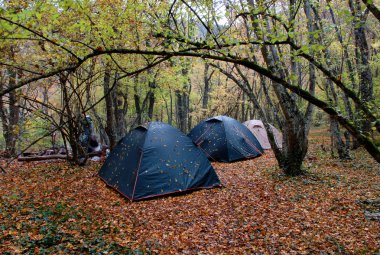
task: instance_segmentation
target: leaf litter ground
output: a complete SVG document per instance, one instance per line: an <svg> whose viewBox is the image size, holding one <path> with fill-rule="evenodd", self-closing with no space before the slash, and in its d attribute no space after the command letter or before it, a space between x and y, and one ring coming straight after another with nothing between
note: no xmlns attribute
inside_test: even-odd
<svg viewBox="0 0 380 255"><path fill-rule="evenodd" d="M332 158L324 149L329 144L322 132L314 132L305 166L309 172L304 176L294 178L282 176L271 151L259 158L230 164L212 163L225 187L208 190L202 190L183 195L131 203L114 191L106 187L96 174L102 164L92 163L85 167L73 167L63 162L14 164L0 180L1 197L0 204L0 254L233 254L373 254L380 251L380 222L365 218L366 209L365 201L378 201L380 197L380 169L378 164L367 157L363 150L355 152L353 161L341 162ZM371 208L372 212L380 209L376 206Z"/></svg>

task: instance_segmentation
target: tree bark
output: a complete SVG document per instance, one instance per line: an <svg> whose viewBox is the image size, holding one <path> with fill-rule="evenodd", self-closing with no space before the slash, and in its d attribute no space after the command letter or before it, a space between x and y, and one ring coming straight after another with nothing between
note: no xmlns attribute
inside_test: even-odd
<svg viewBox="0 0 380 255"><path fill-rule="evenodd" d="M309 0L304 0L304 11L307 18L307 27L309 35L308 36L309 41L310 45L315 44L315 39L313 34L315 31L315 20L312 14L312 12L311 5ZM309 63L309 90L310 94L314 96L315 95L316 81L316 73L315 66L311 63ZM306 134L310 133L309 132L312 120L312 115L314 107L314 105L310 103L309 102L305 113ZM312 53L312 56L314 56L314 53Z"/></svg>
<svg viewBox="0 0 380 255"><path fill-rule="evenodd" d="M342 160L346 160L351 159L349 152L349 147L346 146L350 144L348 143L344 143L342 137L338 121L337 121L336 117L332 116L329 116L330 125L331 139L331 148L332 156L334 156L334 149L336 148L340 159ZM333 84L329 79L325 85L325 90L327 98L331 101L331 104L335 107L337 107L338 103L338 97Z"/></svg>
<svg viewBox="0 0 380 255"><path fill-rule="evenodd" d="M349 0L349 6L352 14L354 18L354 22L353 22L355 42L356 47L360 53L359 56L359 68L358 66L360 80L359 85L359 93L360 97L364 104L373 100L373 85L372 76L369 63L370 54L364 26L366 19L366 15L361 12L360 1L358 0ZM371 124L369 120L364 119L361 124L362 128L362 131L368 134L371 132Z"/></svg>
<svg viewBox="0 0 380 255"><path fill-rule="evenodd" d="M273 86L275 93L279 100L280 106L285 118L283 129L283 145L281 162L279 162L280 167L281 167L286 175L293 176L303 174L302 165L303 160L306 155L308 147L308 141L307 137L308 133L307 123L304 115L300 111L294 98L287 92L285 88L274 81ZM272 73L278 73L282 80L287 80L286 72L283 67L278 64L281 63L276 47L272 46L261 46L261 52L265 62ZM254 21L256 17L255 16L251 16L253 26L255 30L256 34L260 34L258 26ZM255 4L253 0L249 0L249 3L252 9L255 9ZM269 24L267 21L267 30L271 31Z"/></svg>
<svg viewBox="0 0 380 255"><path fill-rule="evenodd" d="M345 147L347 143L343 143L342 136L339 125L335 117L330 116L329 120L330 122L330 129L332 140L331 146L332 154L335 148L336 148L338 152L339 158L345 160L350 158L349 153L349 148ZM331 18L334 24L336 35L341 45L343 50L343 54L349 73L350 80L354 88L356 87L355 83L355 73L353 69L353 66L349 58L348 50L346 45L344 45L342 36L335 19L335 15L332 7L328 1ZM325 86L325 91L327 96L334 106L337 107L339 98L334 86L331 80L327 80ZM332 68L334 74L339 75L338 66L332 66L332 59L330 51L327 47L324 51L324 56L328 65ZM350 119L354 120L354 117L350 102L346 94L343 93L342 97L345 109ZM318 10L313 6L313 11L317 21L319 22L319 29L321 29L322 33L326 34L320 18ZM320 44L324 44L320 36L318 40Z"/></svg>
<svg viewBox="0 0 380 255"><path fill-rule="evenodd" d="M71 108L72 107L69 92L67 87L67 83L69 78L70 73L66 73L59 76L59 80L61 88L63 106L62 107L62 112L66 112L65 116L61 114L61 122L67 122L67 128L62 128L60 129L62 136L65 140L67 139L70 145L72 152L72 157L74 161L78 164L80 164L80 157L84 156L86 152L84 152L79 142L80 132L80 120L77 118L80 116L75 116ZM86 156L84 160L87 160Z"/></svg>
<svg viewBox="0 0 380 255"><path fill-rule="evenodd" d="M182 132L186 133L187 131L187 125L186 106L186 93L179 90L178 90L174 93L176 93L176 107L177 123L178 127Z"/></svg>
<svg viewBox="0 0 380 255"><path fill-rule="evenodd" d="M104 94L108 96L105 97L106 107L106 125L105 130L108 136L110 149L112 150L116 144L115 124L114 115L114 95L113 97L114 92L110 91L111 73L110 67L106 65L103 81L103 86Z"/></svg>
<svg viewBox="0 0 380 255"><path fill-rule="evenodd" d="M125 116L128 110L128 87L122 88L122 83L118 80L119 76L116 72L115 77L116 88L115 86L113 93L112 91L113 97L113 105L114 109L113 110L114 114L115 126L115 132L114 130L115 136L116 142L117 142L122 138L125 136L126 130L126 123Z"/></svg>
<svg viewBox="0 0 380 255"><path fill-rule="evenodd" d="M341 132L339 127L339 123L337 121L334 117L330 116L330 131L332 136L332 140L333 144L332 145L332 150L335 146L337 148L339 159L344 160L352 159L351 158L349 154L349 149L343 141L341 137Z"/></svg>
<svg viewBox="0 0 380 255"><path fill-rule="evenodd" d="M212 72L209 76L209 67L210 65L206 62L205 61L204 70L204 87L202 103L202 107L203 109L207 109L208 107L209 96L210 90L210 80L212 76Z"/></svg>
<svg viewBox="0 0 380 255"><path fill-rule="evenodd" d="M99 132L100 138L101 143L105 144L109 146L110 144L108 136L105 130L102 118L100 117L95 108L96 107L92 107L91 110L91 114L95 117L97 124ZM86 83L86 96L89 104L92 106L93 104L91 97L91 81L89 78L88 81ZM95 60L93 60L90 67L91 69L89 75L91 78L93 75L93 71L95 68Z"/></svg>
<svg viewBox="0 0 380 255"><path fill-rule="evenodd" d="M176 96L176 105L177 125L180 130L185 133L191 128L190 109L190 100L189 95L191 91L191 86L190 81L188 75L189 69L188 64L186 61L184 64L183 62L182 75L184 76L186 80L184 84L183 83L183 88L182 90L178 90L175 92Z"/></svg>
<svg viewBox="0 0 380 255"><path fill-rule="evenodd" d="M19 98L17 95L18 92L15 90L8 93L8 103L6 107L3 97L0 97L0 115L2 123L3 134L5 141L5 149L7 156L12 157L16 155L16 144L19 131L19 111L20 113L19 104ZM6 72L7 72L8 87L12 87L16 84L17 72L11 68L7 68ZM0 90L3 90L3 85L4 84L0 83Z"/></svg>
<svg viewBox="0 0 380 255"><path fill-rule="evenodd" d="M157 86L156 81L156 75L153 74L153 71L150 70L148 73L155 76L149 82L149 87L150 89L149 94L148 113L148 117L150 121L153 121L154 108L155 104L155 90Z"/></svg>

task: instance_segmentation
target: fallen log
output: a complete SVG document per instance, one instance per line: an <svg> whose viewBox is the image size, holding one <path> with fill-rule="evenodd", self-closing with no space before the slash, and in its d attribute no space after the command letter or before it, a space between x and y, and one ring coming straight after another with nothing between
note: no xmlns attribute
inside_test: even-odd
<svg viewBox="0 0 380 255"><path fill-rule="evenodd" d="M49 155L36 155L24 156L20 156L17 158L19 162L20 161L28 162L33 161L38 161L56 159L67 159L67 155L57 154L53 154ZM96 156L101 157L102 155L102 151L97 151L95 152L91 152L87 154L88 158L90 158ZM71 159L71 157L68 158Z"/></svg>
<svg viewBox="0 0 380 255"><path fill-rule="evenodd" d="M103 151L93 151L95 152L91 152L87 154L89 158L96 156L99 156L100 157L104 154Z"/></svg>
<svg viewBox="0 0 380 255"><path fill-rule="evenodd" d="M34 156L30 156L26 157L20 156L16 159L19 161L26 161L24 162L37 161L47 160L56 159L67 159L67 155L56 154L54 155L50 155Z"/></svg>

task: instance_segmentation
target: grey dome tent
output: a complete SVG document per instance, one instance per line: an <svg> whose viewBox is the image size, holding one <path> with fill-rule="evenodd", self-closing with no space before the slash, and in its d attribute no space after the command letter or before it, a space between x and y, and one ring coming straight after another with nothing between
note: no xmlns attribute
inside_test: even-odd
<svg viewBox="0 0 380 255"><path fill-rule="evenodd" d="M177 129L167 124L159 122L152 122L145 125L135 128L124 137L111 152L99 172L100 178L109 186L115 189L130 200L136 200L196 189L220 186L220 182L218 177L206 156L193 143L187 136Z"/></svg>
<svg viewBox="0 0 380 255"><path fill-rule="evenodd" d="M258 140L263 149L270 149L271 147L268 136L267 132L262 121L260 120L248 120L243 123L255 136ZM283 141L282 133L272 125L270 123L269 125L274 136L275 142L278 148L282 149L282 139Z"/></svg>
<svg viewBox="0 0 380 255"><path fill-rule="evenodd" d="M235 119L225 116L216 116L203 121L193 128L188 135L199 148L201 148L208 158L215 161L224 162L231 162L246 159L257 157L263 154L263 150L255 136L245 126Z"/></svg>

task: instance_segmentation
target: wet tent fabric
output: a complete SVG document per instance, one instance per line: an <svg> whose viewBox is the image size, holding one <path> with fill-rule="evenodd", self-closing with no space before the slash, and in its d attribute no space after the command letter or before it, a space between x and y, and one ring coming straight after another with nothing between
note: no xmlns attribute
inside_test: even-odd
<svg viewBox="0 0 380 255"><path fill-rule="evenodd" d="M244 125L248 127L249 130L253 133L260 143L263 149L270 149L271 147L268 137L267 132L262 121L260 120L248 120L243 123ZM275 141L278 148L282 148L282 133L272 125L270 125L271 128L274 135Z"/></svg>
<svg viewBox="0 0 380 255"><path fill-rule="evenodd" d="M106 183L131 200L136 200L194 189L205 188L210 188L221 185L219 179L209 161L202 151L198 149L188 137L177 129L167 124L159 122L152 122L143 126L139 126L126 135L114 148L99 171L99 175Z"/></svg>
<svg viewBox="0 0 380 255"><path fill-rule="evenodd" d="M232 118L225 116L216 116L203 121L193 128L188 135L199 148L201 148L208 158L215 161L224 162L231 162L256 157L263 154L263 150L260 144L252 133L243 125L238 121Z"/></svg>

